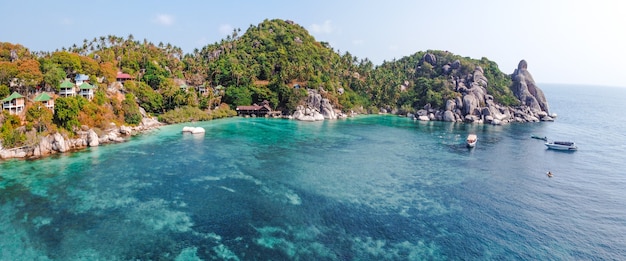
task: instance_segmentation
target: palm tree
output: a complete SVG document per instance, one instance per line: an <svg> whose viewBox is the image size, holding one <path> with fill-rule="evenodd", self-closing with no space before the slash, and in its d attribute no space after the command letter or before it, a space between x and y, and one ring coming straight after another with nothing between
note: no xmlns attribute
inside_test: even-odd
<svg viewBox="0 0 626 261"><path fill-rule="evenodd" d="M106 38L105 36L101 36L99 37L100 45L100 46L104 48L106 46L105 42Z"/></svg>
<svg viewBox="0 0 626 261"><path fill-rule="evenodd" d="M116 40L113 35L108 35L107 38L109 42L111 45L111 46L115 46L114 45L116 41Z"/></svg>

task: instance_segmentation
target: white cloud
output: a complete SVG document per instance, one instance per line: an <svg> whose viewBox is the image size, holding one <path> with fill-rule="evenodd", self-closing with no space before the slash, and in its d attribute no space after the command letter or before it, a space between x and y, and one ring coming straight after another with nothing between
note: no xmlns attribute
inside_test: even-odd
<svg viewBox="0 0 626 261"><path fill-rule="evenodd" d="M230 35L233 31L234 27L232 25L228 24L223 24L219 26L219 32L223 35Z"/></svg>
<svg viewBox="0 0 626 261"><path fill-rule="evenodd" d="M336 30L335 29L332 25L332 24L331 20L326 20L322 25L316 24L312 24L310 27L310 31L314 33L325 34L329 34L334 32Z"/></svg>
<svg viewBox="0 0 626 261"><path fill-rule="evenodd" d="M161 25L168 26L172 25L174 22L174 18L172 15L162 14L158 14L154 20L154 22Z"/></svg>

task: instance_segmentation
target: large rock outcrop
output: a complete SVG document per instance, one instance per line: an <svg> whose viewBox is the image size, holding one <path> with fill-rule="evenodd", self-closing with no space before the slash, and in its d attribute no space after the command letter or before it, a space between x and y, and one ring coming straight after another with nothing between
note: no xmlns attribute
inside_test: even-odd
<svg viewBox="0 0 626 261"><path fill-rule="evenodd" d="M528 65L525 60L521 60L519 63L517 68L512 75L513 85L512 90L514 94L524 105L528 106L532 110L537 113L542 111L549 115L550 115L547 101L542 90L538 88L531 74L527 69Z"/></svg>
<svg viewBox="0 0 626 261"><path fill-rule="evenodd" d="M304 121L318 121L328 119L337 119L338 117L329 100L325 98L322 98L322 96L319 92L315 90L309 89L308 94L305 105L298 106L292 115L293 119Z"/></svg>
<svg viewBox="0 0 626 261"><path fill-rule="evenodd" d="M456 91L461 96L446 101L444 109L435 109L427 104L423 109L419 109L414 118L424 121L433 120L453 122L487 123L497 125L515 122L526 122L549 121L553 120L548 111L548 104L543 93L536 85L528 70L526 61L522 60L512 75L513 84L512 88L515 96L521 101L521 106L510 107L495 103L493 96L488 94L487 87L489 83L481 67L477 66L471 74L460 75L457 70L461 67L460 62L457 60L442 66L442 70L450 75L449 82L454 86ZM436 61L432 54L423 56L421 62Z"/></svg>
<svg viewBox="0 0 626 261"><path fill-rule="evenodd" d="M59 132L56 133L52 135L52 139L51 146L52 150L60 152L65 152L69 150L69 148L66 144L66 140L65 139Z"/></svg>
<svg viewBox="0 0 626 261"><path fill-rule="evenodd" d="M328 99L322 99L322 102L320 107L321 113L325 119L337 119L337 116L333 108Z"/></svg>

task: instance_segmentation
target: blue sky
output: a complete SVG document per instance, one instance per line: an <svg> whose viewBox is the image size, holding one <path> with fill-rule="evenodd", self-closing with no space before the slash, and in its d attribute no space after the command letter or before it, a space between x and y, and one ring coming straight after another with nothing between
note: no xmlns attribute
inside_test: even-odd
<svg viewBox="0 0 626 261"><path fill-rule="evenodd" d="M0 41L21 44L33 51L52 51L101 36L114 35L126 38L131 33L137 41L145 39L156 44L160 42L177 46L187 53L224 38L235 28L241 28L242 33L251 25L257 25L265 19L290 19L303 26L319 41L329 42L332 47L342 53L348 52L360 58L368 58L377 64L430 49L447 50L459 55L479 59L484 56L496 62L504 73L512 73L521 59L525 59L536 82L624 86L623 65L626 57L626 1L616 0L575 1L555 0L498 1L492 0L462 1L458 0L438 1L333 1L323 0L302 2L273 0L261 1L129 1L112 0L79 1L59 0L55 1L1 0L0 5Z"/></svg>

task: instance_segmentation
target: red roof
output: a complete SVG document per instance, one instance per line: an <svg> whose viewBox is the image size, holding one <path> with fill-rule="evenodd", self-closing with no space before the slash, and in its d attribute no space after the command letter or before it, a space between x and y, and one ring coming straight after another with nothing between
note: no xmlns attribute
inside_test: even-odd
<svg viewBox="0 0 626 261"><path fill-rule="evenodd" d="M117 78L118 79L133 79L135 78L130 75L126 73L123 73L119 72L118 71L116 79Z"/></svg>

